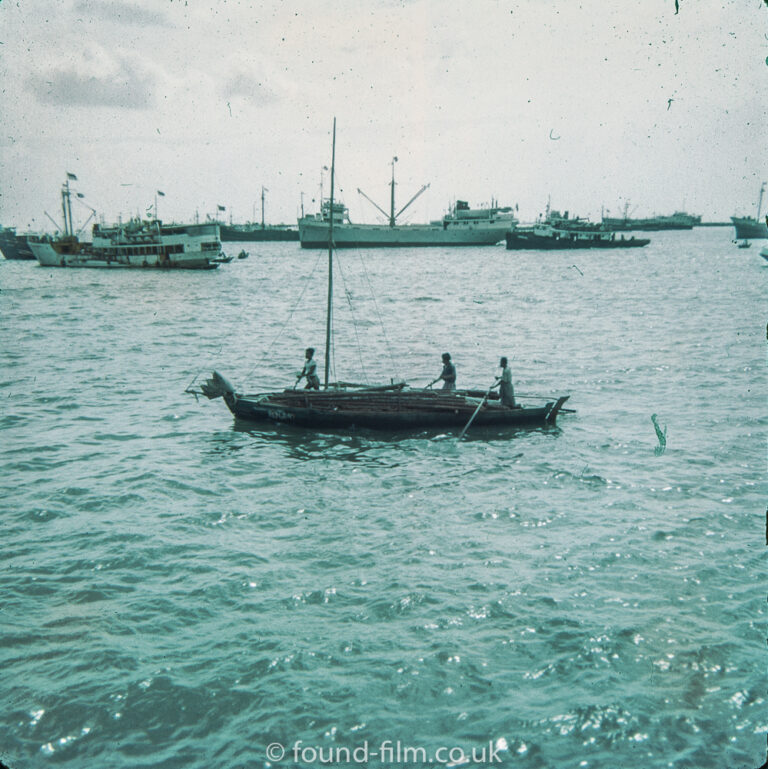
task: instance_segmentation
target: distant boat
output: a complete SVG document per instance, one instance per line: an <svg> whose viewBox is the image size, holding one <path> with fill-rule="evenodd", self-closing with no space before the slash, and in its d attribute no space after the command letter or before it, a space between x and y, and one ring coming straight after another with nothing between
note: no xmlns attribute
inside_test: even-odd
<svg viewBox="0 0 768 769"><path fill-rule="evenodd" d="M682 211L677 211L670 215L666 215L643 218L630 218L628 214L628 203L624 208L624 215L620 217L602 217L602 222L605 227L614 231L653 231L676 230L689 230L701 224L701 216L688 214Z"/></svg>
<svg viewBox="0 0 768 769"><path fill-rule="evenodd" d="M237 258L240 259L246 259L249 257L249 253L244 250L242 250L238 253Z"/></svg>
<svg viewBox="0 0 768 769"><path fill-rule="evenodd" d="M70 188L70 178L69 174L61 189L61 196L63 220L63 229L59 229L57 224L57 234L32 235L28 237L28 244L34 256L40 265L45 267L66 266L66 256L79 252L83 248L92 245L79 240L78 236L74 231L71 206L71 198L73 193ZM91 209L91 214L85 222L84 227L95 214L95 210ZM80 193L74 193L81 197Z"/></svg>
<svg viewBox="0 0 768 769"><path fill-rule="evenodd" d="M126 223L105 226L95 223L92 232L92 243L67 244L54 242L52 247L63 254L67 267L138 267L194 269L215 269L219 264L221 246L218 223L193 224L166 224L156 219L143 220L135 218Z"/></svg>
<svg viewBox="0 0 768 769"><path fill-rule="evenodd" d="M222 242L251 242L274 241L299 241L299 232L297 228L286 225L267 225L263 227L258 224L220 224L221 238Z"/></svg>
<svg viewBox="0 0 768 769"><path fill-rule="evenodd" d="M494 205L472 209L467 201L458 200L452 208L442 219L426 224L398 224L397 219L430 185L424 185L399 212L395 213L394 178L394 158L392 164L390 211L386 212L360 190L357 191L373 204L389 222L385 224L355 224L350 221L348 208L340 202L322 201L320 213L300 218L298 223L300 243L303 248L327 248L330 223L333 218L334 245L338 248L467 246L495 245L503 240L506 233L518 223L511 207L501 207Z"/></svg>
<svg viewBox="0 0 768 769"><path fill-rule="evenodd" d="M510 250L562 250L596 248L608 249L642 247L649 243L650 239L616 237L616 232L601 224L594 223L581 217L570 218L568 212L561 216L559 212L548 210L545 219L531 226L517 228L506 234L506 247Z"/></svg>
<svg viewBox="0 0 768 769"><path fill-rule="evenodd" d="M328 250L328 301L326 323L325 381L323 390L296 389L254 394L241 394L217 371L197 390L188 387L188 392L214 399L222 396L232 414L238 419L250 422L284 423L311 430L333 429L346 431L362 428L399 432L427 428L463 428L460 437L471 426L552 425L569 395L565 395L536 407L506 407L497 398L491 398L490 391L410 389L403 383L369 387L357 385L331 384L328 380L331 351L333 264L333 246L337 243L336 222L331 218L326 233L326 246ZM335 136L335 123L334 119L329 210L334 212Z"/></svg>
<svg viewBox="0 0 768 769"><path fill-rule="evenodd" d="M27 240L28 235L18 235L14 227L8 228L0 226L0 250L6 260L34 260L35 257L28 245Z"/></svg>
<svg viewBox="0 0 768 769"><path fill-rule="evenodd" d="M737 243L737 247L740 249L745 249L751 247L751 243L747 240L743 240L743 241Z"/></svg>
<svg viewBox="0 0 768 769"><path fill-rule="evenodd" d="M730 217L735 229L735 238L738 240L751 239L764 239L768 238L768 222L761 220L761 214L762 202L767 183L763 182L760 189L757 206L756 218L746 217Z"/></svg>
<svg viewBox="0 0 768 769"><path fill-rule="evenodd" d="M220 223L221 240L225 242L299 241L299 232L297 228L282 224L276 225L265 225L265 194L268 190L262 185L261 192L261 223L233 224Z"/></svg>
<svg viewBox="0 0 768 769"><path fill-rule="evenodd" d="M62 188L62 203L64 215L64 235L33 240L31 245L40 264L44 266L88 267L96 268L143 267L194 269L215 269L220 264L221 245L218 223L190 224L165 224L156 218L143 220L134 217L127 222L111 225L93 224L90 242L80 241L72 228L71 195L68 179Z"/></svg>

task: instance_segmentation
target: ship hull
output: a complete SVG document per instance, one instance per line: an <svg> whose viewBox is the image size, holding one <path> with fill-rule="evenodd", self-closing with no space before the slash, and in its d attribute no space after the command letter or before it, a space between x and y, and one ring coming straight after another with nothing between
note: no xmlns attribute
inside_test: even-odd
<svg viewBox="0 0 768 769"><path fill-rule="evenodd" d="M7 260L34 260L35 256L31 251L27 243L26 236L21 235L17 235L13 229L0 228L0 251Z"/></svg>
<svg viewBox="0 0 768 769"><path fill-rule="evenodd" d="M735 238L739 240L748 239L768 239L768 224L749 217L730 217L735 229Z"/></svg>
<svg viewBox="0 0 768 769"><path fill-rule="evenodd" d="M299 233L297 229L274 227L266 227L262 229L258 227L250 228L245 228L233 226L220 225L221 237L222 242L251 242L274 241L299 241Z"/></svg>
<svg viewBox="0 0 768 769"><path fill-rule="evenodd" d="M45 267L66 266L65 257L56 251L50 241L41 240L37 241L29 240L28 244L34 256L40 265Z"/></svg>
<svg viewBox="0 0 768 769"><path fill-rule="evenodd" d="M628 220L604 218L603 221L604 226L615 231L655 231L678 230L692 230L695 225L690 223L644 220Z"/></svg>
<svg viewBox="0 0 768 769"><path fill-rule="evenodd" d="M95 268L149 268L172 269L217 269L221 247L218 224L162 225L158 222L148 221L105 227L94 224L93 243L81 243L72 239L51 242L52 247L64 260L67 267Z"/></svg>
<svg viewBox="0 0 768 769"><path fill-rule="evenodd" d="M506 249L511 250L561 250L584 249L614 249L644 247L650 243L650 239L640 238L617 239L602 237L557 237L522 232L518 233L514 232L506 234Z"/></svg>
<svg viewBox="0 0 768 769"><path fill-rule="evenodd" d="M413 247L490 246L495 245L504 240L505 235L510 229L509 223L498 226L471 224L444 227L443 225L397 225L392 227L385 225L368 225L334 224L333 233L334 247L340 248ZM300 219L299 226L300 241L302 248L328 248L329 228L327 222L313 220L305 221Z"/></svg>

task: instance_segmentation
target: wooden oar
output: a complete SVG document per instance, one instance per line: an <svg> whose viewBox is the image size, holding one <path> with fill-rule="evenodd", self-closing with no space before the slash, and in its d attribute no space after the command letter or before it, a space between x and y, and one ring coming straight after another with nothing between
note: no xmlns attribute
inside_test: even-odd
<svg viewBox="0 0 768 769"><path fill-rule="evenodd" d="M461 440L468 429L474 420L479 411L485 403L489 396L491 391L497 383L493 382L495 383L489 387L480 403L477 407L468 422L459 435L457 439L457 442Z"/></svg>

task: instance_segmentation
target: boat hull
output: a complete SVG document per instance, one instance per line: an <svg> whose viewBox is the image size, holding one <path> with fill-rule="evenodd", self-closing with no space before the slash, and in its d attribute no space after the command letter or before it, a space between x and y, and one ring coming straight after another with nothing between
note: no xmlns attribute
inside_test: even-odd
<svg viewBox="0 0 768 769"><path fill-rule="evenodd" d="M699 226L701 222L701 216L683 215L678 216L662 217L646 219L627 219L604 217L601 222L609 229L616 231L656 231L679 230L691 230L695 226Z"/></svg>
<svg viewBox="0 0 768 769"><path fill-rule="evenodd" d="M593 248L604 249L634 248L646 246L650 243L650 239L640 238L607 238L603 236L589 237L555 237L522 232L513 232L506 235L506 249L511 250L556 250L589 249Z"/></svg>
<svg viewBox="0 0 768 769"><path fill-rule="evenodd" d="M299 233L297 229L274 227L251 227L220 225L221 237L222 242L251 242L274 241L299 241Z"/></svg>
<svg viewBox="0 0 768 769"><path fill-rule="evenodd" d="M391 393L377 396L375 405L365 403L364 397L358 407L345 397L322 392L303 395L300 391L296 396L286 399L279 394L256 396L239 395L231 392L224 393L224 399L233 415L238 419L251 422L288 424L311 429L363 429L391 431L438 428L464 428L471 419L473 427L541 426L554 423L558 412L567 396L539 407L517 408L502 407L498 402L480 405L481 399L472 400L457 396L437 396L434 404L415 404L408 394Z"/></svg>
<svg viewBox="0 0 768 769"><path fill-rule="evenodd" d="M46 240L29 240L28 244L33 255L41 266L48 267L53 267L66 266L66 262L64 256L56 251L50 241Z"/></svg>
<svg viewBox="0 0 768 769"><path fill-rule="evenodd" d="M334 248L412 247L493 246L504 240L505 234L510 230L511 224L499 222L497 226L493 225L464 223L443 227L443 225L396 225L392 227L385 225L334 224L333 232ZM299 231L302 248L327 248L329 237L328 222L313 220L299 220Z"/></svg>
<svg viewBox="0 0 768 769"><path fill-rule="evenodd" d="M35 258L27 243L26 235L17 235L13 228L4 228L0 227L0 251L7 260L34 260Z"/></svg>
<svg viewBox="0 0 768 769"><path fill-rule="evenodd" d="M730 217L735 229L735 238L738 240L751 239L768 239L768 224L749 217Z"/></svg>

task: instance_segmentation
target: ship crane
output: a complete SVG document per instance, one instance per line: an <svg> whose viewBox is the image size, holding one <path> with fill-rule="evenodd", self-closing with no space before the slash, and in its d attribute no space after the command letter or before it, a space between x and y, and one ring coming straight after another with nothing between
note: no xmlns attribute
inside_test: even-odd
<svg viewBox="0 0 768 769"><path fill-rule="evenodd" d="M388 219L390 227L394 227L397 219L421 194L429 188L430 184L423 185L419 191L395 214L395 198L394 191L395 187L394 170L394 164L399 160L395 156L392 161L391 198L391 206L389 214L383 209L363 191L359 187L356 191L367 200L384 216Z"/></svg>

